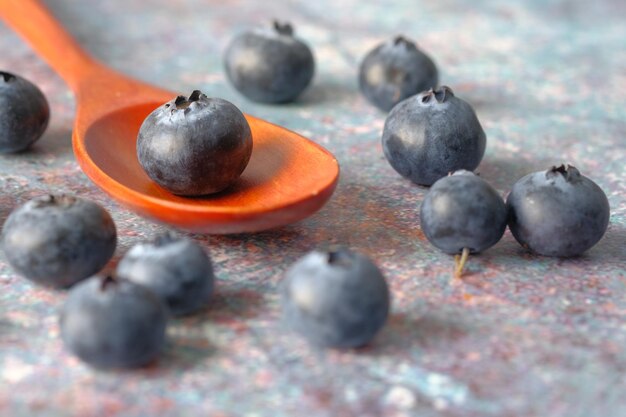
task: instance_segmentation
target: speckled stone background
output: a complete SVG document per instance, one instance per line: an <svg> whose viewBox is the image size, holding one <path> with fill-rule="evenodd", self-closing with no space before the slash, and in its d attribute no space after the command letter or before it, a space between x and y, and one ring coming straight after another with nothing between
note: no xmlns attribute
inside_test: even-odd
<svg viewBox="0 0 626 417"><path fill-rule="evenodd" d="M94 372L66 353L58 338L57 312L66 294L33 287L0 259L0 416L263 416L365 416L626 417L626 122L624 104L626 89L626 3L620 0L592 1L543 0L506 2L457 0L425 1L206 1L50 0L45 2L89 52L122 72L185 94L196 88L230 100L245 111L286 126L317 141L335 153L343 169L335 196L322 211L296 225L253 235L219 236L190 235L212 253L219 281L216 295L203 313L171 324L169 348L157 365L137 372ZM611 220L605 239L582 257L567 260L538 257L526 253L507 232L501 242L483 254L471 258L465 279L452 281L452 258L431 247L420 231L418 210L426 190L401 179L384 160L379 140L385 117L358 94L356 73L360 59L375 44L401 32L413 38L433 57L441 70L441 80L474 106L489 138L486 155L478 171L505 196L514 182L525 174L563 162L572 163L606 190L611 206ZM393 313L386 327L369 348L343 352L314 350L281 328L277 290L286 267L311 248L337 242L371 254L387 276L393 293ZM44 193L72 192L96 200L110 210L119 228L119 246L111 267L130 246L165 227L144 220L111 201L83 175L73 158L70 141L75 102L65 84L15 35L0 22L0 68L21 74L39 85L51 102L52 120L45 135L30 152L0 157L0 222L18 204ZM246 100L227 84L221 66L221 52L236 31L268 22L273 17L290 20L314 49L318 70L312 86L297 103L284 106L257 105Z"/></svg>

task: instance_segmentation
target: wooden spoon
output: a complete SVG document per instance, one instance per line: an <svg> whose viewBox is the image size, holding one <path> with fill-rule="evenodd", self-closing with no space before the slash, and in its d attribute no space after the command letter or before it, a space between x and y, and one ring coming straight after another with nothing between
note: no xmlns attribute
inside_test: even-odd
<svg viewBox="0 0 626 417"><path fill-rule="evenodd" d="M82 169L93 182L121 204L142 215L189 231L221 234L259 231L296 222L314 213L324 205L333 193L338 180L339 166L333 155L317 144L284 128L246 114L252 131L254 144L251 160L239 181L228 190L213 196L198 198L187 198L173 195L152 182L139 165L136 154L136 138L140 125L150 112L178 94L129 78L97 62L84 51L37 0L0 0L0 16L17 32L21 34L67 83L74 92L77 100L77 110L72 139L75 156Z"/></svg>

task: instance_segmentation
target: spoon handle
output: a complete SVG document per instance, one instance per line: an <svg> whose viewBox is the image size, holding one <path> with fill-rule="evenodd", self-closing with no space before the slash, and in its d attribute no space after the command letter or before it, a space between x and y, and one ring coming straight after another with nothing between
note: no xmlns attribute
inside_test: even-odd
<svg viewBox="0 0 626 417"><path fill-rule="evenodd" d="M66 82L74 92L78 92L80 81L85 79L88 74L100 65L83 50L73 38L42 4L37 0L0 0L0 17L29 43L33 48Z"/></svg>

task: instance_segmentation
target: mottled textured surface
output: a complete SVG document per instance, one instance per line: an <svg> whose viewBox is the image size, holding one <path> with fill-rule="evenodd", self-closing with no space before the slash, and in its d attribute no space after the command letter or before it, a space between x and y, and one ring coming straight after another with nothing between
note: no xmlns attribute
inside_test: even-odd
<svg viewBox="0 0 626 417"><path fill-rule="evenodd" d="M244 111L284 125L315 140L336 154L343 168L336 195L322 211L303 222L271 232L223 237L191 235L211 252L216 266L217 286L212 305L200 314L173 323L168 351L158 364L141 372L95 373L66 353L59 340L57 314L66 294L32 286L0 260L0 415L7 416L283 416L366 416L623 417L626 413L626 168L626 126L623 96L626 91L625 2L619 1L542 0L510 2L456 0L379 2L213 1L50 1L46 3L91 53L123 72L186 94L195 89L231 100ZM419 228L419 207L426 190L404 180L385 162L379 140L385 116L358 94L357 74L359 59L377 43L401 32L415 39L441 68L440 80L474 106L488 137L487 153L478 171L504 195L522 175L562 162L570 162L606 190L611 206L610 226L604 240L582 257L568 260L537 257L524 252L507 231L501 243L470 260L464 280L452 281L452 258L429 246ZM370 253L388 277L393 299L391 320L371 346L354 352L316 351L282 329L277 288L285 269L308 249L334 242ZM0 222L16 204L50 191L75 193L97 200L110 210L119 228L120 242L115 261L133 244L164 228L136 216L108 199L79 171L69 144L75 102L66 85L15 35L0 23L0 67L31 79L43 89L51 103L52 117L48 131L29 153L0 157ZM313 49L319 66L313 84L297 103L281 107L252 104L226 84L220 53L237 30L275 17L292 21Z"/></svg>

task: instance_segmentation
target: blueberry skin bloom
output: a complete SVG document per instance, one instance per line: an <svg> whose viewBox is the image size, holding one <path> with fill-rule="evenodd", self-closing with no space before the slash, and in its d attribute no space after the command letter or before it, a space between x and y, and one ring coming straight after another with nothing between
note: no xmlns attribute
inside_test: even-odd
<svg viewBox="0 0 626 417"><path fill-rule="evenodd" d="M107 211L94 202L67 195L54 196L50 195L36 198L15 209L5 222L2 232L2 248L9 263L18 273L35 283L54 288L66 288L92 275L102 269L112 256L115 250L117 239L115 224Z"/></svg>
<svg viewBox="0 0 626 417"><path fill-rule="evenodd" d="M366 55L360 66L359 79L359 86L361 91L370 102L383 111L390 111L396 104L405 99L428 89L437 87L438 81L438 72L436 66L429 56L417 48L416 44L400 35L392 40L378 45Z"/></svg>
<svg viewBox="0 0 626 417"><path fill-rule="evenodd" d="M274 23L272 29L248 31L240 34L234 38L225 51L224 63L227 76L230 81L239 92L251 100L264 103L287 103L295 100L310 83L314 74L314 57L309 47L301 40L295 37L293 27L289 24Z"/></svg>
<svg viewBox="0 0 626 417"><path fill-rule="evenodd" d="M41 137L47 127L50 115L49 105L45 97L39 88L28 80L7 72L0 71L0 153L10 153L25 150Z"/></svg>
<svg viewBox="0 0 626 417"><path fill-rule="evenodd" d="M509 227L516 240L524 247L535 253L546 256L565 257L577 256L594 246L603 236L608 226L610 213L608 200L605 194L597 184L580 173L578 169L570 165L562 165L548 170L532 173L517 181L507 199L507 205L510 212Z"/></svg>
<svg viewBox="0 0 626 417"><path fill-rule="evenodd" d="M170 311L175 315L184 315L194 312L204 306L212 293L214 282L214 274L210 259L201 246L190 240L176 237L169 233L156 236L153 240L133 246L122 259L118 265L117 270L118 276L148 288L160 297L168 306Z"/></svg>
<svg viewBox="0 0 626 417"><path fill-rule="evenodd" d="M217 193L232 185L241 176L251 157L253 142L250 128L242 112L230 102L217 98L209 98L196 89L188 98L180 96L154 110L144 121L140 128L137 143L137 153L140 164L151 179L164 188L174 194L186 196L197 196Z"/></svg>
<svg viewBox="0 0 626 417"><path fill-rule="evenodd" d="M383 148L385 156L393 168L404 177L419 185L429 186L449 173L462 169L473 171L480 163L484 154L486 145L486 136L473 109L469 104L455 96L449 87L443 85L440 89L426 91L405 100L394 107L386 119L382 137Z"/></svg>
<svg viewBox="0 0 626 417"><path fill-rule="evenodd" d="M369 342L384 324L389 313L390 297L388 287L383 275L373 262L364 255L343 248L329 252L317 251L310 252L290 267L283 284L283 294L282 301L284 318L290 327L314 345L321 347L344 348L359 347Z"/></svg>
<svg viewBox="0 0 626 417"><path fill-rule="evenodd" d="M94 276L72 288L60 314L60 327L61 337L67 349L83 361L96 368L107 369L133 368L145 365L157 358L165 343L167 309L158 297L146 288L128 281L114 279L110 277Z"/></svg>
<svg viewBox="0 0 626 417"><path fill-rule="evenodd" d="M435 182L426 195L420 209L421 227L428 240L436 247L448 254L460 254L465 247L472 253L480 252L487 249L497 243L501 238L506 228L508 216L507 208L503 199L496 190L480 177L468 171L460 170Z"/></svg>

